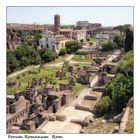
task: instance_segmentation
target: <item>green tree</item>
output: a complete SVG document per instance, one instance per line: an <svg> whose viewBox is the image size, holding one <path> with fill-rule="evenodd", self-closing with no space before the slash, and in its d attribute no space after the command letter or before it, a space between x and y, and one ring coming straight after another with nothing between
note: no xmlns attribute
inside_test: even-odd
<svg viewBox="0 0 140 140"><path fill-rule="evenodd" d="M132 77L126 77L125 75L121 74L117 74L115 78L107 83L105 87L106 91L105 90L106 95L108 95L112 101L112 111L114 112L118 112L122 111L123 108L127 106L126 105L128 101L130 98L131 97L133 96L133 81Z"/></svg>
<svg viewBox="0 0 140 140"><path fill-rule="evenodd" d="M133 31L128 29L126 32L125 45L125 50L126 52L130 50L133 50Z"/></svg>
<svg viewBox="0 0 140 140"><path fill-rule="evenodd" d="M26 64L30 65L35 64L39 64L41 62L41 58L38 51L34 49L35 48L27 45L23 45L19 47L15 50L16 57L20 62L22 58L22 62L20 65L23 66L22 64L24 64L25 67L25 65L28 66ZM23 61L23 60L25 60L25 64ZM27 60L28 58L28 62Z"/></svg>
<svg viewBox="0 0 140 140"><path fill-rule="evenodd" d="M90 40L88 37L87 39L88 43Z"/></svg>
<svg viewBox="0 0 140 140"><path fill-rule="evenodd" d="M15 51L16 57L19 61L22 57L29 57L33 48L27 45L23 45L19 46Z"/></svg>
<svg viewBox="0 0 140 140"><path fill-rule="evenodd" d="M64 48L60 49L59 55L62 56L64 56L66 54L66 50L67 49Z"/></svg>
<svg viewBox="0 0 140 140"><path fill-rule="evenodd" d="M134 56L133 55L133 51L128 51L130 52L125 53L125 55L124 55L119 63L119 71L127 76L133 76L133 69L134 65L133 67Z"/></svg>
<svg viewBox="0 0 140 140"><path fill-rule="evenodd" d="M89 42L89 45L92 46L93 44L93 42Z"/></svg>
<svg viewBox="0 0 140 140"><path fill-rule="evenodd" d="M102 50L105 51L107 51L115 49L118 47L117 44L110 40L106 40L108 41L104 41L101 46L102 46Z"/></svg>
<svg viewBox="0 0 140 140"><path fill-rule="evenodd" d="M49 62L54 60L59 57L58 56L55 52L54 52L45 48L41 50L40 49L40 53L41 59L45 62Z"/></svg>
<svg viewBox="0 0 140 140"><path fill-rule="evenodd" d="M122 35L120 34L116 34L114 37L113 42L115 42L118 46L118 48L122 48L124 45L124 39Z"/></svg>
<svg viewBox="0 0 140 140"><path fill-rule="evenodd" d="M65 45L67 53L70 54L75 53L77 50L82 48L81 44L77 41L69 41L68 43L67 41Z"/></svg>
<svg viewBox="0 0 140 140"><path fill-rule="evenodd" d="M79 41L82 43L85 41L82 39Z"/></svg>
<svg viewBox="0 0 140 140"><path fill-rule="evenodd" d="M26 57L22 57L20 60L20 64L22 67L26 67L27 66L31 63L29 59Z"/></svg>
<svg viewBox="0 0 140 140"><path fill-rule="evenodd" d="M122 32L126 32L129 28L130 30L131 25L130 24L127 24L123 25L119 25L113 28L116 29L117 29Z"/></svg>
<svg viewBox="0 0 140 140"><path fill-rule="evenodd" d="M19 67L19 62L16 58L15 56L15 52L11 50L7 50L7 74L11 73L12 72Z"/></svg>
<svg viewBox="0 0 140 140"><path fill-rule="evenodd" d="M104 96L104 97L100 99L100 101L96 104L95 109L95 113L98 117L103 116L106 112L107 114L109 110L110 111L111 104L111 100L109 96Z"/></svg>
<svg viewBox="0 0 140 140"><path fill-rule="evenodd" d="M35 39L36 45L39 46L39 40L42 38L42 34L40 33L36 33L34 37Z"/></svg>

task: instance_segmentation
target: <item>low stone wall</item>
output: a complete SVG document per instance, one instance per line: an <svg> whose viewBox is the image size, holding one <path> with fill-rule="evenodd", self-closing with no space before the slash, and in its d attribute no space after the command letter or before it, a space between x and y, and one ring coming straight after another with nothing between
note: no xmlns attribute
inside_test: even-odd
<svg viewBox="0 0 140 140"><path fill-rule="evenodd" d="M56 120L56 116L54 115L49 115L49 121L55 121Z"/></svg>
<svg viewBox="0 0 140 140"><path fill-rule="evenodd" d="M85 118L81 123L82 126L88 126L89 124L89 119L87 118Z"/></svg>
<svg viewBox="0 0 140 140"><path fill-rule="evenodd" d="M83 120L77 119L71 119L71 121L69 122L81 125L82 121Z"/></svg>
<svg viewBox="0 0 140 140"><path fill-rule="evenodd" d="M49 114L53 112L52 109L53 109L51 105L46 112Z"/></svg>
<svg viewBox="0 0 140 140"><path fill-rule="evenodd" d="M92 100L97 100L97 97L92 95L87 95L83 97L85 98L83 99Z"/></svg>
<svg viewBox="0 0 140 140"><path fill-rule="evenodd" d="M76 104L75 107L75 109L86 111L92 112L92 109L88 106L87 106Z"/></svg>
<svg viewBox="0 0 140 140"><path fill-rule="evenodd" d="M95 91L100 92L104 92L105 91L105 87L93 87L92 90Z"/></svg>
<svg viewBox="0 0 140 140"><path fill-rule="evenodd" d="M54 115L56 116L56 120L63 121L67 120L66 119L66 116L64 115L58 114Z"/></svg>

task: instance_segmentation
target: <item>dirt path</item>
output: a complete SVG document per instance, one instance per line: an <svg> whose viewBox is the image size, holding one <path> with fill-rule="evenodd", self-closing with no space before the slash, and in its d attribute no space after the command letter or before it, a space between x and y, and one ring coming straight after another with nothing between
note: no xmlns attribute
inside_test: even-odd
<svg viewBox="0 0 140 140"><path fill-rule="evenodd" d="M22 73L34 68L37 68L41 65L31 65L33 66L29 66L21 70L19 70L15 72L14 72L11 74L7 76L7 78L11 78L16 76ZM64 65L63 64L63 62L59 62L61 63L51 64L45 64L45 66L55 66L53 67L57 66L56 67ZM68 61L72 59L73 56L74 58L74 54L69 55L66 59L66 61Z"/></svg>
<svg viewBox="0 0 140 140"><path fill-rule="evenodd" d="M7 76L7 78L11 78L16 76L22 73L35 68L37 68L41 65L31 65L33 66L29 66L21 70L14 72L11 74ZM69 61L70 64L89 64L91 63L85 62L79 62L71 60L74 56L74 54L69 55L65 60L68 61ZM61 62L53 64L47 64L46 62L45 66L56 67L61 67L63 65L64 61Z"/></svg>
<svg viewBox="0 0 140 140"><path fill-rule="evenodd" d="M38 65L34 66L34 65L30 66L29 66L21 70L19 70L15 72L14 72L11 74L7 76L7 78L11 78L16 76L22 73L34 68L38 68L40 66Z"/></svg>

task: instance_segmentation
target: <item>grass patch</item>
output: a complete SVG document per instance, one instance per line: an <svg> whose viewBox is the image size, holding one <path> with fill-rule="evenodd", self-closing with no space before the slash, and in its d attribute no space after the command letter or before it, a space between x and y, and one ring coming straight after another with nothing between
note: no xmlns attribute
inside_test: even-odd
<svg viewBox="0 0 140 140"><path fill-rule="evenodd" d="M53 64L57 63L64 62L67 57L68 56L59 56L58 58L53 61L48 63L49 64Z"/></svg>
<svg viewBox="0 0 140 140"><path fill-rule="evenodd" d="M81 67L86 66L90 67L93 66L89 63L78 63L76 64L68 64L71 66L77 66Z"/></svg>
<svg viewBox="0 0 140 140"><path fill-rule="evenodd" d="M89 63L93 62L93 59L91 58L87 58L83 55L75 55L72 59L72 60L80 62L89 62Z"/></svg>
<svg viewBox="0 0 140 140"><path fill-rule="evenodd" d="M28 85L28 82L31 82L33 78L40 78L45 79L46 75L48 77L55 78L55 75L58 70L60 70L60 68L58 67L53 68L55 67L49 67L43 66L41 69L40 74L38 68L32 69L28 71L26 71L23 75L23 73L18 75L18 76L11 78L7 78L7 80L11 80L14 79L18 85L19 82L21 85L19 88L16 86L7 86L7 94L13 94L17 92L20 92L25 90L27 85ZM29 71L33 71L36 73L34 74L30 74Z"/></svg>
<svg viewBox="0 0 140 140"><path fill-rule="evenodd" d="M90 38L89 43L91 41L92 42L96 42L96 38L95 37L91 37L93 38Z"/></svg>
<svg viewBox="0 0 140 140"><path fill-rule="evenodd" d="M30 130L20 130L20 132L18 133L25 134L31 134L33 132Z"/></svg>
<svg viewBox="0 0 140 140"><path fill-rule="evenodd" d="M78 95L78 93L86 87L87 86L79 83L76 83L76 85L74 87L73 95L74 97Z"/></svg>

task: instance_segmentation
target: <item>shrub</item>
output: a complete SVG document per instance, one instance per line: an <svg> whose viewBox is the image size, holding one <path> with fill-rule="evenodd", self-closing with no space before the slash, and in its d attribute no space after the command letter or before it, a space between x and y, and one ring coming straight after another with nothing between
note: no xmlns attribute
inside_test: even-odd
<svg viewBox="0 0 140 140"><path fill-rule="evenodd" d="M96 104L95 109L95 113L98 117L102 116L110 110L111 104L111 100L109 96L104 96L104 97L100 99L100 101Z"/></svg>
<svg viewBox="0 0 140 140"><path fill-rule="evenodd" d="M66 54L66 50L67 49L64 48L60 49L59 55L62 56L64 56Z"/></svg>

